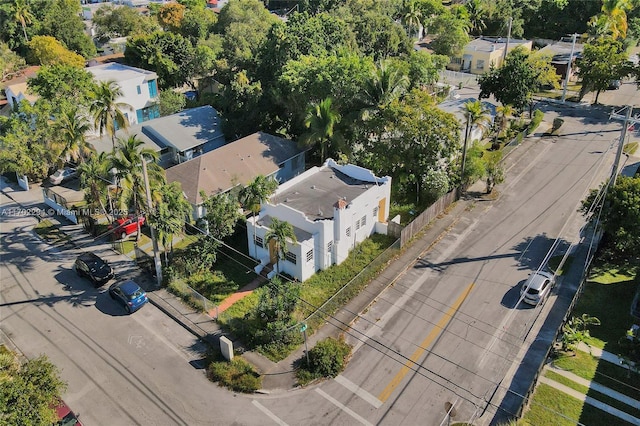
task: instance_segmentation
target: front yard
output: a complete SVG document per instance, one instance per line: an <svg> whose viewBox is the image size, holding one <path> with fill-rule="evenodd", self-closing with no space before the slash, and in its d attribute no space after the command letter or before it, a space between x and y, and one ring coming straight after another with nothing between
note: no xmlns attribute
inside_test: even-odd
<svg viewBox="0 0 640 426"><path fill-rule="evenodd" d="M595 264L572 316L578 317L584 314L598 318L602 325L589 327L590 337L585 340L592 347L602 349L615 355L625 355L629 345L624 345L626 332L634 322L629 312L631 301L640 281L637 265L626 265L622 267L605 263ZM637 402L640 397L640 374L629 370L620 365L605 361L583 351L565 352L558 351L551 364L554 368L571 373L580 378L596 383L635 400L634 404L630 405L611 396L594 390L593 386L585 386L552 370L545 370L543 376L635 418L640 418L640 408ZM574 425L578 421L583 424L600 426L633 424L573 397L545 383L538 383L524 420L534 425Z"/></svg>

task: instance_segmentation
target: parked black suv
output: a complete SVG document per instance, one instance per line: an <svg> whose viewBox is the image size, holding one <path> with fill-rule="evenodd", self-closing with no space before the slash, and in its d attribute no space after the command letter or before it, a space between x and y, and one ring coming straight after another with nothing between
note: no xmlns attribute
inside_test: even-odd
<svg viewBox="0 0 640 426"><path fill-rule="evenodd" d="M93 253L83 253L75 260L75 269L78 276L84 276L91 280L95 287L105 284L108 281L113 278L113 270L106 261Z"/></svg>

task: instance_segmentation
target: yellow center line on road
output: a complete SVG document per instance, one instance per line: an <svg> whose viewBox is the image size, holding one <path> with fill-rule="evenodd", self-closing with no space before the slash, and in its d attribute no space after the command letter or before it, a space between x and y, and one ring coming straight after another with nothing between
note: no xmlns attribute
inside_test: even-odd
<svg viewBox="0 0 640 426"><path fill-rule="evenodd" d="M417 362L422 356L426 350L444 329L452 318L455 313L460 307L466 299L474 286L472 282L461 294L450 308L442 317L416 350L414 352L410 358L385 388L377 398L384 403L391 395L395 389L402 381L408 372L412 370L412 366L417 364Z"/></svg>

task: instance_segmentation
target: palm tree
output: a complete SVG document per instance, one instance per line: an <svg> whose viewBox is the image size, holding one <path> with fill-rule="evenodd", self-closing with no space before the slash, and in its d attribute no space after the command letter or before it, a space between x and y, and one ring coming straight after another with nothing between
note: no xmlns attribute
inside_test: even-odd
<svg viewBox="0 0 640 426"><path fill-rule="evenodd" d="M334 128L341 120L341 116L337 110L333 107L331 98L326 98L319 103L313 103L308 107L306 116L304 122L305 127L310 130L301 136L301 141L306 145L310 146L319 143L320 149L321 163L324 163L328 146L334 138Z"/></svg>
<svg viewBox="0 0 640 426"><path fill-rule="evenodd" d="M482 130L483 132L487 130L490 124L491 118L489 109L485 107L481 101L478 100L474 101L468 101L462 107L464 116L466 120L466 131L468 135L474 127Z"/></svg>
<svg viewBox="0 0 640 426"><path fill-rule="evenodd" d="M404 94L410 82L407 76L403 74L391 65L390 61L383 60L378 62L370 77L365 83L364 91L365 97L365 105L370 109L372 108L378 110L385 107L390 103Z"/></svg>
<svg viewBox="0 0 640 426"><path fill-rule="evenodd" d="M150 148L145 148L143 142L135 135L131 135L126 139L118 138L117 150L113 156L113 167L117 170L118 178L118 201L122 210L128 210L133 209L136 218L146 209L146 198L142 165L142 158L149 162L147 168L150 188L158 188L165 180L162 168L155 162L158 158L158 153ZM162 198L157 191L151 191L157 201ZM140 231L138 226L137 239L139 239Z"/></svg>
<svg viewBox="0 0 640 426"><path fill-rule="evenodd" d="M266 200L274 193L278 186L278 182L274 179L259 175L248 185L241 190L240 199L244 208L252 212L254 219L261 209L261 204ZM255 238L255 225L254 227L254 257L257 257L257 250Z"/></svg>
<svg viewBox="0 0 640 426"><path fill-rule="evenodd" d="M161 185L157 192L161 195L161 200L157 203L153 212L150 216L150 223L158 233L159 238L164 248L165 258L165 265L168 265L168 252L173 249L173 236L184 229L185 222L191 222L192 206L184 195L181 186L179 182L170 182L172 183Z"/></svg>
<svg viewBox="0 0 640 426"><path fill-rule="evenodd" d="M461 177L464 181L464 176L466 157L467 144L472 128L475 127L486 130L490 122L489 110L483 105L481 101L477 100L478 101L469 101L464 104L462 108L464 116L466 120L465 135L464 140L461 169Z"/></svg>
<svg viewBox="0 0 640 426"><path fill-rule="evenodd" d="M27 1L23 0L15 0L14 5L14 17L16 21L20 23L22 27L25 40L28 44L29 41L26 30L27 23L30 25L35 18L31 11Z"/></svg>
<svg viewBox="0 0 640 426"><path fill-rule="evenodd" d="M276 265L278 275L279 273L279 262L281 258L285 258L288 251L287 248L287 240L296 245L297 241L294 231L293 226L289 223L285 221L281 221L276 218L272 218L270 228L265 237L268 242L274 241L276 253Z"/></svg>
<svg viewBox="0 0 640 426"><path fill-rule="evenodd" d="M510 117L515 113L515 109L510 105L507 104L496 107L496 115L495 122L496 126L495 143L497 143L497 140L503 132L507 129Z"/></svg>
<svg viewBox="0 0 640 426"><path fill-rule="evenodd" d="M108 211L105 207L104 201L104 194L109 191L108 186L109 182L106 178L111 167L111 159L109 154L103 152L99 154L91 156L88 160L80 164L78 168L80 179L80 185L85 191L85 198L91 206L99 206L106 215L110 222L112 221Z"/></svg>
<svg viewBox="0 0 640 426"><path fill-rule="evenodd" d="M422 14L418 6L417 1L413 0L406 0L403 5L402 17L401 19L404 25L406 26L409 37L412 37L412 29L416 27L416 36L419 36L420 26L421 22Z"/></svg>
<svg viewBox="0 0 640 426"><path fill-rule="evenodd" d="M70 108L61 113L55 125L56 130L60 142L54 143L54 147L60 150L60 157L65 158L68 156L75 161L83 162L95 149L86 142L85 134L89 131L91 126L85 115L79 113L77 108Z"/></svg>
<svg viewBox="0 0 640 426"><path fill-rule="evenodd" d="M486 23L483 21L486 16L486 12L485 8L483 4L480 0L470 0L463 5L467 9L470 26L469 30L473 34L478 35L482 34L482 32L486 27Z"/></svg>
<svg viewBox="0 0 640 426"><path fill-rule="evenodd" d="M94 119L94 126L99 132L101 137L106 133L110 135L112 142L112 147L115 151L116 140L115 142L115 133L118 128L124 128L128 127L128 121L122 110L128 104L117 102L117 98L122 97L122 92L118 85L113 81L101 81L96 87L93 96L93 101L90 107L90 111Z"/></svg>

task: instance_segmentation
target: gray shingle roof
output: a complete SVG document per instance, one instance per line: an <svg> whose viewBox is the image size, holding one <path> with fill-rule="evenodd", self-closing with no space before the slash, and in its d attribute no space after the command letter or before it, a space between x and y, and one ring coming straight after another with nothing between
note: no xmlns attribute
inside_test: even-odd
<svg viewBox="0 0 640 426"><path fill-rule="evenodd" d="M181 164L166 169L166 174L168 182L179 181L189 201L194 204L200 204L202 200L199 193L202 189L207 195L224 192L239 184L246 185L259 175L268 176L279 170L279 165L305 151L297 146L295 142L261 132L258 132L230 143Z"/></svg>

